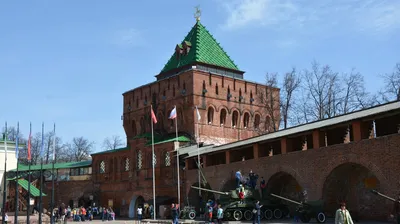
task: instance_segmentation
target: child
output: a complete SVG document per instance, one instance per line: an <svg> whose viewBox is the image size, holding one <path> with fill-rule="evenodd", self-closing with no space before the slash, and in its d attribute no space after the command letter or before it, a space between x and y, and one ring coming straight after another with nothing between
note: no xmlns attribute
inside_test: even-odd
<svg viewBox="0 0 400 224"><path fill-rule="evenodd" d="M8 215L9 214L5 213L5 218L4 223L8 224L6 223L8 223Z"/></svg>

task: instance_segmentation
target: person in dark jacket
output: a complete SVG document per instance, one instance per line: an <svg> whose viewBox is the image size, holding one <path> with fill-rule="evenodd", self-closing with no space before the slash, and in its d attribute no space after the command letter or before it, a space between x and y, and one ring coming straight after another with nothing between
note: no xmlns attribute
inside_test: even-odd
<svg viewBox="0 0 400 224"><path fill-rule="evenodd" d="M171 209L171 213L173 224L178 224L179 208L176 206L178 205L172 204Z"/></svg>
<svg viewBox="0 0 400 224"><path fill-rule="evenodd" d="M391 216L393 219L396 215L397 220L397 224L400 224L400 192L398 195L397 201L394 203L393 212L391 215Z"/></svg>
<svg viewBox="0 0 400 224"><path fill-rule="evenodd" d="M255 224L257 221L257 224L260 224L261 209L262 205L261 206L259 201L257 201L255 205L255 208L253 210L253 224Z"/></svg>

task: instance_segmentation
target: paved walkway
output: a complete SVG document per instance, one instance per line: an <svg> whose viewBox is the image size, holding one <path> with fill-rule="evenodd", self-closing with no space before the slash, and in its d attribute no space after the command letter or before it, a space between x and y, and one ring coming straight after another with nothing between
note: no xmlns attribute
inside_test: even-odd
<svg viewBox="0 0 400 224"><path fill-rule="evenodd" d="M134 224L162 224L171 223L171 220L163 219L156 220L146 219L139 223L138 221L129 219L117 219L119 220L103 222L102 220L85 221L91 224L103 223ZM290 219L284 220L275 221L274 220L270 221L261 221L261 223L276 224L284 224L295 223ZM203 221L185 220L179 220L180 223L185 224L208 224ZM38 217L39 216L35 215L30 217L30 224L38 224ZM390 224L390 222L371 222L366 221L357 223L361 224ZM21 215L18 219L18 224L26 224L26 217ZM42 224L48 224L51 222L47 216L42 216ZM223 224L252 223L253 222L227 221ZM14 223L14 217L10 215L9 219L9 223ZM334 220L328 219L326 223L329 224L334 223ZM66 223L80 223L76 222L69 221ZM309 223L318 223L313 220ZM1 221L1 216L0 219Z"/></svg>

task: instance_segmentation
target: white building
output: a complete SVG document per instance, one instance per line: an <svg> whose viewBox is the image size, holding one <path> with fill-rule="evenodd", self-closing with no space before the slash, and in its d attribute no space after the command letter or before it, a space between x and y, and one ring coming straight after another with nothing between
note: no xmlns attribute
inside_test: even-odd
<svg viewBox="0 0 400 224"><path fill-rule="evenodd" d="M0 200L0 204L2 207L3 203L3 197L4 183L4 179L5 151L5 142L2 135L1 137L0 135L0 180L1 186L0 193L1 191ZM17 168L17 163L15 147L15 142L9 141L7 141L7 171L12 170ZM20 150L22 149L19 146Z"/></svg>

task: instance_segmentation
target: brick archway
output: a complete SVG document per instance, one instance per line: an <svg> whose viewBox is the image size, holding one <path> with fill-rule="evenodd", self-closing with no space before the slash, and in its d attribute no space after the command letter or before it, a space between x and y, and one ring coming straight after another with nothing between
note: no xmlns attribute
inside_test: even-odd
<svg viewBox="0 0 400 224"><path fill-rule="evenodd" d="M380 168L376 164L372 163L369 159L358 154L352 153L353 154L348 154L336 157L333 158L326 163L325 166L322 166L319 172L320 176L315 178L315 197L319 199L322 198L323 187L325 182L334 169L341 165L349 163L356 164L360 165L366 168L372 172L380 182L380 188L383 192L390 188L388 180Z"/></svg>
<svg viewBox="0 0 400 224"><path fill-rule="evenodd" d="M270 169L263 172L261 172L260 178L263 177L267 184L271 178L275 175L279 173L285 173L293 177L302 188L306 188L308 186L307 185L304 178L300 173L299 171L288 165L275 165Z"/></svg>
<svg viewBox="0 0 400 224"><path fill-rule="evenodd" d="M378 214L375 204L384 204L383 198L376 196L370 192L374 189L381 192L381 182L375 174L371 170L364 166L359 164L349 162L351 163L344 163L334 168L325 181L322 190L322 199L324 202L324 210L329 217L334 217L336 209L337 209L340 202L345 202L353 217L357 218L369 219Z"/></svg>

